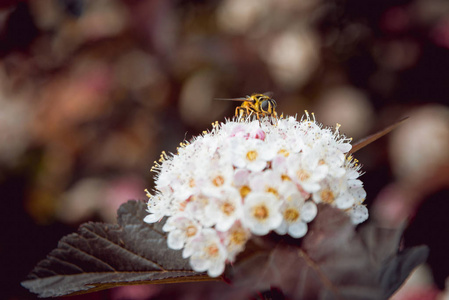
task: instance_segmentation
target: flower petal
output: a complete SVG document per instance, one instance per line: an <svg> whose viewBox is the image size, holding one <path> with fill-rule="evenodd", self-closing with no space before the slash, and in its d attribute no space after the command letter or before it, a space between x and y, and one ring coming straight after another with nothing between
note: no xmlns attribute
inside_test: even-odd
<svg viewBox="0 0 449 300"><path fill-rule="evenodd" d="M289 235L293 237L294 238L298 238L302 237L307 233L308 227L306 223L302 222L298 222L289 226L288 231Z"/></svg>
<svg viewBox="0 0 449 300"><path fill-rule="evenodd" d="M301 211L301 219L305 222L310 222L316 217L317 213L317 208L316 204L312 201L308 201L304 203L304 204Z"/></svg>

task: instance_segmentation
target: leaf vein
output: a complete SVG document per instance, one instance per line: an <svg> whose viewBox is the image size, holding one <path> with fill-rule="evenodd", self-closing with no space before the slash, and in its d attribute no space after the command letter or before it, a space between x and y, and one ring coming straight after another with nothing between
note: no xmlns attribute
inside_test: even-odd
<svg viewBox="0 0 449 300"><path fill-rule="evenodd" d="M79 273L83 273L84 271L81 267L77 265L66 260L61 259L58 257L54 255L51 255L51 253L46 257L49 258L50 258L59 262L59 263L72 266L76 268L81 272ZM56 272L55 274L57 274Z"/></svg>
<svg viewBox="0 0 449 300"><path fill-rule="evenodd" d="M338 298L336 299L341 299L340 293L339 292L337 288L325 274L319 267L310 257L303 249L299 249L298 253L299 257L302 257L312 270L314 270L320 278L325 287L334 293L334 295Z"/></svg>
<svg viewBox="0 0 449 300"><path fill-rule="evenodd" d="M108 263L101 259L83 250L68 243L64 241L61 241L61 243L66 245L71 248L92 258L102 263L107 267L108 267L113 270L111 271L117 272L117 270L112 266ZM89 245L90 247L90 244Z"/></svg>
<svg viewBox="0 0 449 300"><path fill-rule="evenodd" d="M121 246L119 244L115 243L112 241L87 228L86 229L86 230L103 240L105 240L109 242L119 248L123 249L129 253L140 258L142 258L155 266L163 271L170 271L168 270L167 270L160 265L151 260L132 251L131 250Z"/></svg>

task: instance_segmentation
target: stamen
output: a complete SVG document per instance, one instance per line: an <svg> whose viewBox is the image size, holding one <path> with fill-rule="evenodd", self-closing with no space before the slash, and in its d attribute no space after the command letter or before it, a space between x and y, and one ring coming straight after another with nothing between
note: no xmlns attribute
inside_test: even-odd
<svg viewBox="0 0 449 300"><path fill-rule="evenodd" d="M241 187L239 191L242 198L244 198L250 193L251 189L249 186L245 185Z"/></svg>
<svg viewBox="0 0 449 300"><path fill-rule="evenodd" d="M191 225L187 227L186 232L187 237L191 237L196 235L197 231L197 228L195 226Z"/></svg>
<svg viewBox="0 0 449 300"><path fill-rule="evenodd" d="M298 219L300 214L298 210L294 208L289 208L284 211L284 218L287 222L292 223Z"/></svg>
<svg viewBox="0 0 449 300"><path fill-rule="evenodd" d="M323 189L320 194L321 200L325 203L331 204L333 203L335 198L334 194L331 190L327 189Z"/></svg>
<svg viewBox="0 0 449 300"><path fill-rule="evenodd" d="M229 216L232 215L235 210L235 206L232 203L226 202L221 206L221 210L225 215Z"/></svg>
<svg viewBox="0 0 449 300"><path fill-rule="evenodd" d="M261 205L254 207L253 212L253 216L257 219L261 221L267 219L269 215L269 212L267 208L264 204L261 204Z"/></svg>
<svg viewBox="0 0 449 300"><path fill-rule="evenodd" d="M253 161L257 158L258 154L257 151L253 150L249 151L248 151L246 155L246 157L249 161Z"/></svg>

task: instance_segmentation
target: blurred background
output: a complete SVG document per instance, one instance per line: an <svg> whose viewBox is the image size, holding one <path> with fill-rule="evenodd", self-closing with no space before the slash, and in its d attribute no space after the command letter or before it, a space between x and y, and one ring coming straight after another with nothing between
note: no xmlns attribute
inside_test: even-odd
<svg viewBox="0 0 449 300"><path fill-rule="evenodd" d="M212 100L216 97L240 97L256 92L273 92L278 105L278 113L301 116L305 109L315 112L318 121L331 126L341 122L341 132L357 140L407 116L411 117L399 129L355 154L367 173L362 177L368 193L367 203L373 216L387 226L396 226L401 220L410 219L403 246L427 244L431 250L428 265L415 274L408 287L396 295L396 299L412 299L410 295L423 295L428 299L443 299L446 279L449 275L449 74L449 0L213 0L209 1L163 0L50 0L28 1L0 1L0 191L2 207L0 246L2 294L5 299L35 299L33 295L19 285L36 263L55 247L62 236L75 231L85 221L115 222L117 207L130 199L145 199L144 189L154 186L150 169L162 150L174 152L179 143L211 127L210 123L233 115L236 103ZM72 299L152 299L161 293L162 287L157 286L122 287Z"/></svg>

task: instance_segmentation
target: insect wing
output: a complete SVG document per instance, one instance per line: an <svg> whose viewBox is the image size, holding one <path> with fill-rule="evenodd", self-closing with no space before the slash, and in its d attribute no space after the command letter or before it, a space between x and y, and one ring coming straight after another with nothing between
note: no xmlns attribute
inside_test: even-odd
<svg viewBox="0 0 449 300"><path fill-rule="evenodd" d="M227 101L235 101L242 102L247 101L251 102L255 101L253 99L245 98L214 98L214 100Z"/></svg>
<svg viewBox="0 0 449 300"><path fill-rule="evenodd" d="M272 98L274 94L272 91L266 91L268 92L264 92L263 95L268 96L266 97Z"/></svg>

